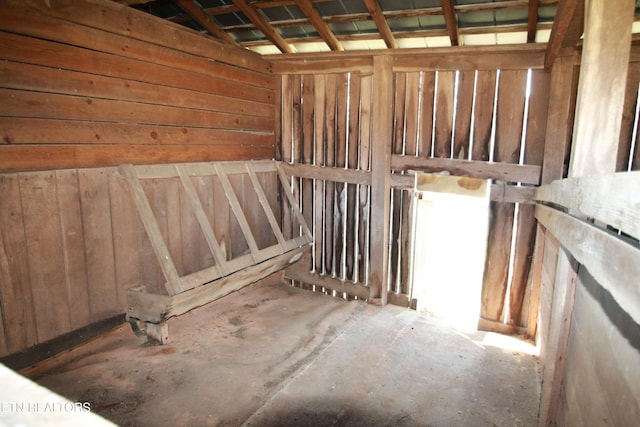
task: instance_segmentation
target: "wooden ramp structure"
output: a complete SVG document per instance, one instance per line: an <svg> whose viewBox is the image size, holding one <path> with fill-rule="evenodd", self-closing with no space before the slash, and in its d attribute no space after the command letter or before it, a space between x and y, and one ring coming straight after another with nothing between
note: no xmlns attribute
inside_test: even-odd
<svg viewBox="0 0 640 427"><path fill-rule="evenodd" d="M129 289L127 295L127 318L134 329L161 343L168 342L167 320L213 301L282 269L300 259L311 240L311 233L292 192L289 182L279 163L275 161L246 161L242 162L218 162L146 165L122 165L118 168L125 180L165 280L164 293L150 290L142 283ZM199 225L201 233L212 255L213 264L201 270L181 275L177 268L168 245L143 185L144 180L179 180L181 187L180 204L186 203ZM242 255L227 254L216 235L210 218L206 212L193 180L203 177L215 177L226 197L227 206L214 206L214 210L230 209L241 231L242 236L233 236L233 240L245 238L247 250ZM245 212L231 180L239 175L248 178L270 227L270 231L252 229L247 219L249 215L256 216L256 212ZM283 217L292 224L281 225L258 176L269 174L277 176L280 194L285 198ZM261 247L255 235L258 231L262 234L269 233L273 244ZM182 206L168 207L168 209L185 208Z"/></svg>

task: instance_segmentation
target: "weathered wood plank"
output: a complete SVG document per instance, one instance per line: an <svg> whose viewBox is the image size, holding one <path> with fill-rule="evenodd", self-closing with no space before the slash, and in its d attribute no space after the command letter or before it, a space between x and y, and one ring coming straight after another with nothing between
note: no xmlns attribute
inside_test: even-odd
<svg viewBox="0 0 640 427"><path fill-rule="evenodd" d="M84 248L86 241L83 228L84 217L81 210L81 194L79 186L79 174L77 170L61 170L55 172L57 195L57 207L60 214L62 246L62 254L64 261L66 288L68 295L70 295L69 302L71 329L77 329L91 323L91 316L89 298L87 259L86 252L96 250L91 247Z"/></svg>
<svg viewBox="0 0 640 427"><path fill-rule="evenodd" d="M167 281L166 286L167 291L170 295L174 295L182 291L183 287L178 273L173 262L169 251L164 241L148 199L144 191L136 174L134 167L130 165L121 165L119 170L127 183L129 191L134 202L139 216L145 229L163 273Z"/></svg>
<svg viewBox="0 0 640 427"><path fill-rule="evenodd" d="M471 160L424 158L418 158L410 156L402 156L394 155L391 159L391 170L404 171L417 170L425 172L439 172L445 170L455 175L486 179L494 179L507 182L519 182L523 184L539 184L541 166L531 165L522 165L503 162L490 162Z"/></svg>
<svg viewBox="0 0 640 427"><path fill-rule="evenodd" d="M616 170L618 145L630 53L631 29L634 18L634 2L627 0L613 0L606 3L598 2L586 2L584 43L582 52L572 151L569 169L570 177L600 173L610 173ZM606 24L610 22L615 22L614 27Z"/></svg>
<svg viewBox="0 0 640 427"><path fill-rule="evenodd" d="M3 316L7 349L9 354L28 347L37 343L36 322L33 310L33 299L28 257L27 244L25 233L25 218L20 195L20 183L18 174L0 174L0 273L1 283L0 292L2 296Z"/></svg>
<svg viewBox="0 0 640 427"><path fill-rule="evenodd" d="M215 235L209 219L206 214L201 201L198 196L197 191L191 180L190 173L186 166L182 165L175 165L176 170L180 177L181 182L189 203L194 213L200 227L200 229L215 260L215 270L217 270L217 277L228 274L228 268L226 264L226 256L223 252Z"/></svg>
<svg viewBox="0 0 640 427"><path fill-rule="evenodd" d="M229 294L265 277L297 261L308 248L302 247L254 265L213 282L190 290L172 297L158 295L134 290L130 290L128 295L129 307L129 316L136 319L157 323L163 322L172 317L177 316Z"/></svg>
<svg viewBox="0 0 640 427"><path fill-rule="evenodd" d="M164 146L123 144L118 146L102 145L83 146L75 145L62 145L54 146L40 145L28 146L0 145L0 170L5 172L14 171L52 169L60 169L80 167L116 166L125 163L143 164L199 161L208 160L228 160L268 158L273 158L274 146L250 146L224 145L220 146L200 145L195 146L173 145Z"/></svg>
<svg viewBox="0 0 640 427"><path fill-rule="evenodd" d="M419 125L419 146L417 150L417 154L423 157L427 157L431 155L431 150L433 131L434 94L435 92L435 71L421 71L422 84L420 96L420 116L418 117Z"/></svg>
<svg viewBox="0 0 640 427"><path fill-rule="evenodd" d="M471 160L488 161L490 158L490 149L495 111L495 95L497 80L497 74L495 70L477 70L476 87L476 98L474 110L474 134L473 147L471 151Z"/></svg>
<svg viewBox="0 0 640 427"><path fill-rule="evenodd" d="M3 51L3 59L19 62L52 67L56 67L100 75L104 75L104 63L110 63L109 76L129 80L140 80L144 76L144 81L159 86L169 86L233 98L237 98L270 104L273 100L274 93L272 85L259 87L202 73L177 69L173 67L157 64L150 68L149 62L138 60L74 46L0 31L0 41L5 47ZM54 30L60 33L60 28Z"/></svg>
<svg viewBox="0 0 640 427"><path fill-rule="evenodd" d="M554 235L579 263L584 265L595 279L610 293L616 301L635 321L640 323L640 288L635 286L640 269L640 250L624 241L617 236L568 215L547 207L538 205L536 209L536 218L548 231Z"/></svg>
<svg viewBox="0 0 640 427"><path fill-rule="evenodd" d="M80 96L67 95L8 89L0 89L0 115L7 117L24 117L33 118L78 120L102 122L107 121L113 121L121 123L154 124L189 127L266 132L272 129L273 124L271 117L259 117L183 108L117 100L110 100Z"/></svg>
<svg viewBox="0 0 640 427"><path fill-rule="evenodd" d="M371 181L371 173L363 170L338 168L334 167L327 167L299 164L289 164L283 163L281 166L284 172L288 175L310 179L322 180L336 182L340 182L352 184L370 185Z"/></svg>
<svg viewBox="0 0 640 427"><path fill-rule="evenodd" d="M325 119L325 153L324 166L335 167L336 141L336 124L337 94L338 76L334 74L326 75L325 86L325 111L324 115ZM335 203L335 182L331 181L325 181L324 222L324 249L325 269L328 274L335 274L334 231L334 212L336 208Z"/></svg>
<svg viewBox="0 0 640 427"><path fill-rule="evenodd" d="M358 185L359 198L358 205L359 212L358 213L359 222L358 231L358 270L357 281L367 285L369 282L369 263L370 257L369 246L370 230L369 226L370 222L370 185ZM361 83L360 101L359 152L359 159L358 170L363 171L370 171L371 147L371 133L372 125L371 121L373 80L372 76L363 76Z"/></svg>
<svg viewBox="0 0 640 427"><path fill-rule="evenodd" d="M143 227L136 212L135 206L130 196L124 180L117 168L111 168L109 172L109 189L112 220L114 253L117 284L118 303L122 313L126 311L126 290L131 287L142 283L140 271L140 254L138 250L137 231ZM183 253L186 259L188 255Z"/></svg>
<svg viewBox="0 0 640 427"><path fill-rule="evenodd" d="M624 104L622 114L620 137L618 144L616 171L627 171L629 167L629 160L634 158L629 154L632 146L633 132L635 124L635 120L637 112L636 109L638 97L638 89L640 82L640 63L636 62L631 62L628 69ZM638 137L636 133L636 145Z"/></svg>
<svg viewBox="0 0 640 427"><path fill-rule="evenodd" d="M248 175L252 183L254 191L256 192L258 199L263 209L275 237L282 249L284 249L285 240L280 229L278 222L272 210L262 186L250 162L246 164Z"/></svg>
<svg viewBox="0 0 640 427"><path fill-rule="evenodd" d="M135 80L135 75L131 79L117 78L111 76L92 74L89 80L86 73L66 69L8 61L3 61L0 65L0 77L5 88L27 90L135 102L195 109L209 111L217 111L241 115L274 118L275 112L272 105L264 102L258 102L176 87L164 86L162 90L158 90L158 85Z"/></svg>
<svg viewBox="0 0 640 427"><path fill-rule="evenodd" d="M188 146L189 150L204 150L203 145L233 152L234 148L242 149L244 145L255 146L258 152L268 150L273 151L274 137L272 132L246 132L241 130L206 128L157 123L155 124L115 123L86 120L69 120L69 118L59 118L6 117L0 119L0 136L6 144L26 144L30 145L43 144L72 144L93 146L97 151L107 144L111 149L132 144L160 146L162 150L167 150L176 145ZM233 159L235 157L224 157L220 160Z"/></svg>
<svg viewBox="0 0 640 427"><path fill-rule="evenodd" d="M544 360L543 384L540 405L540 425L548 425L555 417L557 410L565 365L567 357L566 352L572 318L576 285L576 271L578 267L576 261L566 251L560 250L558 260L558 268L555 275L552 308L549 333L546 345Z"/></svg>
<svg viewBox="0 0 640 427"><path fill-rule="evenodd" d="M30 14L19 13L18 16L42 15L57 18L91 28L95 28L114 34L168 47L181 46L183 51L195 55L244 68L265 72L269 72L269 64L255 53L208 38L204 37L177 24L166 21L159 21L145 13L116 3L89 1L80 2L69 0L63 0L50 7L31 0L27 5ZM26 2L16 1L11 4L12 8L21 7Z"/></svg>
<svg viewBox="0 0 640 427"><path fill-rule="evenodd" d="M392 58L377 55L374 59L374 92L377 96L372 112L372 133L375 139L372 143L372 156L371 165L372 175L371 198L371 230L375 230L371 235L370 248L371 254L370 299L380 299L382 304L387 304L388 266L389 221L390 207L390 181L388 172L391 165L391 148L393 133L392 113L393 97L393 85Z"/></svg>
<svg viewBox="0 0 640 427"><path fill-rule="evenodd" d="M482 293L481 317L493 321L501 321L503 316L509 281L509 268L511 257L511 244L513 229L515 205L505 203L491 202L491 210L489 234ZM504 71L500 73L499 86L499 95L497 107L496 134L494 160L498 162L512 163L517 164L520 158L521 142L524 116L527 71Z"/></svg>
<svg viewBox="0 0 640 427"><path fill-rule="evenodd" d="M95 322L120 313L116 285L115 266L112 231L112 223L107 170L102 169L85 169L80 171L78 176L83 229L86 255L87 278L89 286L89 302L91 310L91 320Z"/></svg>
<svg viewBox="0 0 640 427"><path fill-rule="evenodd" d="M438 71L437 76L435 126L435 136L433 157L442 158L451 158L452 146L452 139L454 111L455 79L455 71Z"/></svg>
<svg viewBox="0 0 640 427"><path fill-rule="evenodd" d="M313 258L314 266L313 270L321 274L325 273L324 247L325 241L324 239L325 185L323 177L307 177L314 179L314 207L313 240ZM320 166L324 166L325 152L324 134L325 128L325 75L315 75L314 78L314 159L314 172ZM298 175L289 170L285 169L286 173L297 176Z"/></svg>
<svg viewBox="0 0 640 427"><path fill-rule="evenodd" d="M452 158L462 159L466 159L470 158L470 142L471 126L473 107L474 93L475 71L460 71L458 76L456 117L454 125L455 129L453 144L453 154Z"/></svg>
<svg viewBox="0 0 640 427"><path fill-rule="evenodd" d="M43 342L71 330L69 303L70 296L66 287L59 212L58 208L55 176L53 172L21 173L19 178L30 281L30 286L33 298L33 308L38 342Z"/></svg>
<svg viewBox="0 0 640 427"><path fill-rule="evenodd" d="M262 261L257 258L259 250L255 239L246 217L238 199L237 195L233 189L230 181L224 170L224 167L220 164L213 164L212 166L219 178L234 215L240 226L243 235L249 247L254 262Z"/></svg>
<svg viewBox="0 0 640 427"><path fill-rule="evenodd" d="M586 176L555 181L550 184L538 188L535 195L536 200L553 203L567 208L588 217L594 218L618 229L635 238L640 239L640 181L640 171L593 176Z"/></svg>

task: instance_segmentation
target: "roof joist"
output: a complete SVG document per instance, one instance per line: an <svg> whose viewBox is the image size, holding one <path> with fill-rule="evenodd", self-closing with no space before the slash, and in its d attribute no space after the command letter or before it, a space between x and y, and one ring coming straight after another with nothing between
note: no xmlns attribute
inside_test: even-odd
<svg viewBox="0 0 640 427"><path fill-rule="evenodd" d="M205 12L191 0L174 0L174 3L180 7L186 14L203 27L206 31L220 39L237 46L240 47L242 46L234 40L229 34L222 30L219 26L215 24Z"/></svg>
<svg viewBox="0 0 640 427"><path fill-rule="evenodd" d="M322 18L312 3L306 0L295 0L298 7L304 14L317 31L320 36L330 48L331 50L338 51L343 51L344 49L340 41L336 37L325 21Z"/></svg>
<svg viewBox="0 0 640 427"><path fill-rule="evenodd" d="M283 53L293 53L293 49L274 27L272 27L266 19L255 8L255 7L246 0L233 0L233 2L244 15Z"/></svg>
<svg viewBox="0 0 640 427"><path fill-rule="evenodd" d="M365 4L368 10L371 17L375 23L385 43L388 48L398 48L398 45L385 17L378 1L379 0L365 0Z"/></svg>

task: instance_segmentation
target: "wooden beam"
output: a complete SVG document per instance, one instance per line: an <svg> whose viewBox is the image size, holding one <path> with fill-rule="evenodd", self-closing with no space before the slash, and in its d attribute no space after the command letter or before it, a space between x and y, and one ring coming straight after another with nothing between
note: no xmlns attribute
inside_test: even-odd
<svg viewBox="0 0 640 427"><path fill-rule="evenodd" d="M535 195L535 200L552 203L561 206L586 217L593 218L612 226L630 236L636 239L640 239L640 190L640 171L601 175L592 175L555 181L551 184L539 187Z"/></svg>
<svg viewBox="0 0 640 427"><path fill-rule="evenodd" d="M454 175L486 179L495 179L508 182L519 182L525 184L531 184L538 185L540 181L540 167L533 165L524 165L496 162L475 161L454 159L418 157L397 155L393 155L391 161L391 169L397 171L405 171L418 170L426 172L438 172L444 170L448 171Z"/></svg>
<svg viewBox="0 0 640 427"><path fill-rule="evenodd" d="M293 53L293 49L291 47L280 34L276 29L271 26L268 22L255 8L255 7L246 0L233 0L233 2L244 15L283 53Z"/></svg>
<svg viewBox="0 0 640 427"><path fill-rule="evenodd" d="M576 56L562 56L556 60L551 72L549 106L546 129L541 184L547 184L558 179L562 179L565 175L565 159L571 144L571 137L573 129L573 120L575 93L578 74L576 70Z"/></svg>
<svg viewBox="0 0 640 427"><path fill-rule="evenodd" d="M286 174L292 176L310 179L318 179L327 181L365 185L371 185L371 173L367 171L341 168L300 164L291 164L283 163L281 167Z"/></svg>
<svg viewBox="0 0 640 427"><path fill-rule="evenodd" d="M212 35L220 39L238 47L242 47L238 42L214 23L206 13L191 0L173 0L183 11L204 28L208 32Z"/></svg>
<svg viewBox="0 0 640 427"><path fill-rule="evenodd" d="M333 32L322 18L317 10L312 3L306 0L296 0L296 4L309 20L309 21L314 27L325 42L333 51L343 51L344 49L340 41L338 40Z"/></svg>
<svg viewBox="0 0 640 427"><path fill-rule="evenodd" d="M453 0L441 0L442 9L444 17L451 44L451 46L458 46L458 29L456 13L454 9L454 4Z"/></svg>
<svg viewBox="0 0 640 427"><path fill-rule="evenodd" d="M365 0L365 4L368 10L371 17L375 23L385 43L388 48L398 48L398 45L385 17L378 1L379 0Z"/></svg>
<svg viewBox="0 0 640 427"><path fill-rule="evenodd" d="M584 18L584 0L567 0L559 2L554 20L550 37L547 46L545 57L545 69L549 70L553 65L561 49L567 47L575 47L582 33Z"/></svg>
<svg viewBox="0 0 640 427"><path fill-rule="evenodd" d="M605 2L592 0L588 2L586 13L586 23L580 71L572 149L569 170L569 177L616 172L617 155L626 87L626 79L628 71L635 2L631 0L612 0Z"/></svg>
<svg viewBox="0 0 640 427"><path fill-rule="evenodd" d="M161 323L171 318L188 312L195 308L199 307L221 298L250 284L260 280L277 271L284 269L289 265L299 260L303 253L308 250L308 245L290 251L260 263L255 264L210 283L192 289L171 297L144 292L140 289L129 289L127 296L128 312L127 317L153 323Z"/></svg>
<svg viewBox="0 0 640 427"><path fill-rule="evenodd" d="M527 43L534 43L535 41L538 19L538 14L539 0L529 0L528 5L528 20L527 39Z"/></svg>
<svg viewBox="0 0 640 427"><path fill-rule="evenodd" d="M372 155L371 220L370 260L371 264L370 283L370 300L379 299L382 304L387 304L388 280L390 198L390 181L389 172L391 164L391 148L393 133L393 99L394 95L392 61L390 56L374 56L373 92L376 98L373 104L372 119L373 124L372 135Z"/></svg>
<svg viewBox="0 0 640 427"><path fill-rule="evenodd" d="M546 347L543 356L543 383L540 400L540 410L539 427L556 425L556 417L560 399L560 393L564 375L564 368L566 360L566 355L574 305L578 266L575 260L565 250L560 250L558 256L558 264L554 281L552 309L550 320L549 336L545 338Z"/></svg>

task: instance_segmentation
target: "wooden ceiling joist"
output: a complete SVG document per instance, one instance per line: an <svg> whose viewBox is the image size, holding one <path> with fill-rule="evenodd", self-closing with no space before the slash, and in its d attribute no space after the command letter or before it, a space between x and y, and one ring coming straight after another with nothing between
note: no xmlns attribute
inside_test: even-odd
<svg viewBox="0 0 640 427"><path fill-rule="evenodd" d="M545 69L550 69L553 65L555 59L562 48L571 47L575 47L583 32L584 24L584 0L566 0L559 3L552 29L545 56Z"/></svg>
<svg viewBox="0 0 640 427"><path fill-rule="evenodd" d="M528 7L528 22L527 39L527 43L535 43L536 34L538 19L538 14L539 0L529 0Z"/></svg>
<svg viewBox="0 0 640 427"><path fill-rule="evenodd" d="M442 9L447 29L452 46L458 46L458 28L456 14L454 8L453 0L441 0Z"/></svg>
<svg viewBox="0 0 640 427"><path fill-rule="evenodd" d="M398 48L398 45L385 17L378 1L379 0L365 0L365 4L368 10L371 17L375 23L385 43L388 48Z"/></svg>
<svg viewBox="0 0 640 427"><path fill-rule="evenodd" d="M333 32L322 18L317 10L312 3L306 0L296 0L297 5L317 31L320 36L330 48L332 51L343 51L344 49L340 41L338 40Z"/></svg>
<svg viewBox="0 0 640 427"><path fill-rule="evenodd" d="M268 21L255 9L253 5L249 4L247 0L233 0L233 2L244 15L283 53L292 53L294 52L292 48L274 27L270 25Z"/></svg>
<svg viewBox="0 0 640 427"><path fill-rule="evenodd" d="M216 37L227 42L237 46L242 47L237 41L215 24L205 12L191 0L174 0L175 4L179 6L185 13L204 28L207 32Z"/></svg>

